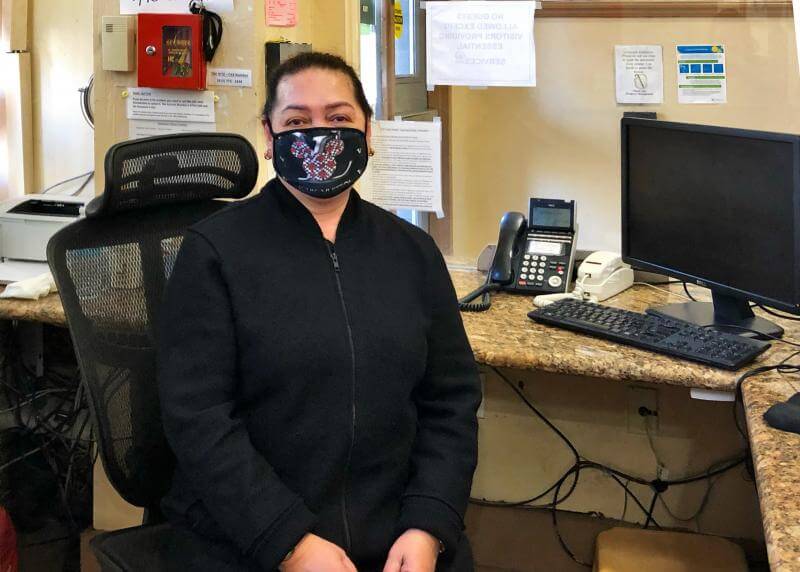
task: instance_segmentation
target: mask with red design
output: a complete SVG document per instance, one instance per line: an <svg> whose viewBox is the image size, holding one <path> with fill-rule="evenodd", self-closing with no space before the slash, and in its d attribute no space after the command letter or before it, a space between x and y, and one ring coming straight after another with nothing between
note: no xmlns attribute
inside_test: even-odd
<svg viewBox="0 0 800 572"><path fill-rule="evenodd" d="M274 135L274 151L273 164L277 173L288 183L307 195L318 198L328 198L333 197L349 189L363 174L368 161L368 151L365 133L357 129L349 128L310 128L282 132Z"/></svg>

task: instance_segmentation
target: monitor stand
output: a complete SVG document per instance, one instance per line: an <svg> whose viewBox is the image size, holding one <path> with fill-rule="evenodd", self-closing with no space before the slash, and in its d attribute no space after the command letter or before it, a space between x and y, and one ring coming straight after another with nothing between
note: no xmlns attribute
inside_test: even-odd
<svg viewBox="0 0 800 572"><path fill-rule="evenodd" d="M783 328L770 320L755 316L747 300L717 293L712 290L712 296L713 302L698 302L678 303L647 309L648 313L689 322L702 326L708 326L713 325L716 330L759 339L770 339L782 336L784 332Z"/></svg>

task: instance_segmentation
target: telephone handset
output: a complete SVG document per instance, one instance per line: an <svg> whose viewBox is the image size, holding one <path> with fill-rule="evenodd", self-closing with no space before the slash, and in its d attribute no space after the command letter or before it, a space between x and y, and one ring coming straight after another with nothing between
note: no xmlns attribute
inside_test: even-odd
<svg viewBox="0 0 800 572"><path fill-rule="evenodd" d="M493 282L503 286L513 283L513 264L526 230L526 221L524 215L518 212L508 212L501 219L497 246L492 264L489 273L489 279Z"/></svg>
<svg viewBox="0 0 800 572"><path fill-rule="evenodd" d="M485 311L491 306L490 292L499 290L532 295L566 292L570 286L577 236L574 201L531 198L529 204L529 217L527 221L521 212L508 212L501 219L497 248L485 283L459 301L461 311ZM480 296L481 302L472 302Z"/></svg>

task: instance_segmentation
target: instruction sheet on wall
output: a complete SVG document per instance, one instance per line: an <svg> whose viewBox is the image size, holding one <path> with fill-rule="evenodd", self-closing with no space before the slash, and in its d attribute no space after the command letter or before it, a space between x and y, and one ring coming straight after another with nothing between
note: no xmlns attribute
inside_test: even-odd
<svg viewBox="0 0 800 572"><path fill-rule="evenodd" d="M536 66L533 28L534 24L535 1L509 1L499 0L487 1L471 0L467 1L427 1L426 6L426 47L427 83L430 89L437 85L488 86L536 86Z"/></svg>
<svg viewBox="0 0 800 572"><path fill-rule="evenodd" d="M677 45L678 87L678 102L684 104L718 104L727 102L727 68L724 44L710 44L708 45Z"/></svg>
<svg viewBox="0 0 800 572"><path fill-rule="evenodd" d="M616 99L619 104L659 104L663 102L663 67L662 48L658 45L616 45L615 50L616 88Z"/></svg>
<svg viewBox="0 0 800 572"><path fill-rule="evenodd" d="M130 87L127 93L127 117L129 121L129 138L133 139L157 135L203 131L207 132L216 131L214 99L214 91L167 90L163 89Z"/></svg>
<svg viewBox="0 0 800 572"><path fill-rule="evenodd" d="M365 198L386 209L412 209L437 213L442 217L441 154L442 122L402 121L374 121L371 126L372 130L371 142L375 155L370 159L367 170L358 188Z"/></svg>

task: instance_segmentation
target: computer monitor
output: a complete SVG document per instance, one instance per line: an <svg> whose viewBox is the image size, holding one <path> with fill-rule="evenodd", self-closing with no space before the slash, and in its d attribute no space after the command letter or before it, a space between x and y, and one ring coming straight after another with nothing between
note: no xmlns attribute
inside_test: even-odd
<svg viewBox="0 0 800 572"><path fill-rule="evenodd" d="M642 270L651 271L710 288L714 303L672 304L647 311L738 333L759 332L761 337L782 335L783 329L772 321L754 316L749 301L794 314L800 314L800 137L796 135L628 118L622 119L622 260Z"/></svg>

